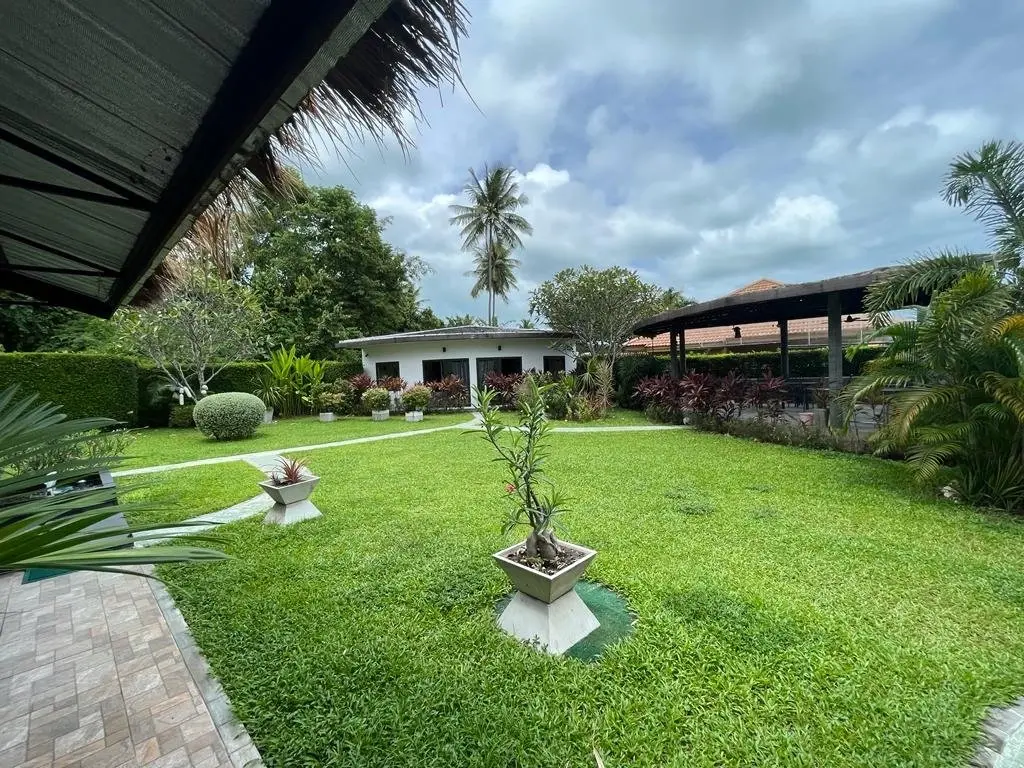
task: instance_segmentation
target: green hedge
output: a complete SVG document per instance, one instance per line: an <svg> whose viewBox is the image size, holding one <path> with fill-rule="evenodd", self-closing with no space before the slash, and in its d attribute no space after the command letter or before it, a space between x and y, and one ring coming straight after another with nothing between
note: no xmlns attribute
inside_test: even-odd
<svg viewBox="0 0 1024 768"><path fill-rule="evenodd" d="M721 353L692 352L687 354L687 367L690 372L699 372L722 376L734 370L750 378L759 377L766 364L777 376L780 372L780 356L777 350L762 351ZM615 376L618 403L625 407L640 408L633 395L636 384L642 378L659 375L668 371L670 362L668 355L628 355L616 361ZM828 364L828 348L790 349L790 376L794 378L823 378L827 376ZM844 356L843 371L845 376L858 375L866 362L878 356L882 347L858 348L851 361Z"/></svg>
<svg viewBox="0 0 1024 768"><path fill-rule="evenodd" d="M41 399L63 406L64 413L70 418L105 417L133 423L137 417L139 368L136 362L128 358L110 355L67 353L16 353L0 353L0 390L12 384L18 384L24 392L37 393Z"/></svg>

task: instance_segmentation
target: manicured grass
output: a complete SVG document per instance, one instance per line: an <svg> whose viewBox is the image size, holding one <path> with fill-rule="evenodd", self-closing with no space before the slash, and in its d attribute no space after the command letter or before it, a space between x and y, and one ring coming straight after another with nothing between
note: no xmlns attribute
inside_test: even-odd
<svg viewBox="0 0 1024 768"><path fill-rule="evenodd" d="M553 435L549 468L574 503L565 518L570 538L600 550L589 575L624 594L638 617L635 634L594 664L544 656L499 633L492 608L509 587L489 556L506 541L498 533L504 505L503 477L482 438L453 432L323 451L308 456L322 480L314 499L326 516L280 531L250 520L236 525L228 563L162 570L201 647L270 766L592 766L595 746L608 766L963 766L968 761L985 708L1024 693L1024 524L931 500L908 490L903 467L869 458L817 453L686 431Z"/></svg>
<svg viewBox="0 0 1024 768"><path fill-rule="evenodd" d="M374 422L368 417L342 417L333 422L320 422L317 417L308 417L280 420L268 425L261 425L254 437L242 440L218 441L205 437L196 429L171 429L165 428L140 430L122 468L142 467L178 463L198 459L266 451L284 448L324 443L382 434L454 425L469 421L473 415L466 413L444 413L440 414L428 414L422 422L406 422L402 416L393 416L385 422Z"/></svg>
<svg viewBox="0 0 1024 768"><path fill-rule="evenodd" d="M648 425L653 424L647 418L642 411L638 411L618 408L611 408L603 419L586 422L559 420L552 420L552 424L556 427L598 427ZM504 422L511 424L519 423L515 412L502 412L500 416Z"/></svg>
<svg viewBox="0 0 1024 768"><path fill-rule="evenodd" d="M257 483L265 479L265 474L245 462L231 462L226 464L202 466L119 479L119 501L123 503L142 503L153 505L154 509L130 511L126 515L131 523L179 522L193 517L218 511L255 496L261 492Z"/></svg>

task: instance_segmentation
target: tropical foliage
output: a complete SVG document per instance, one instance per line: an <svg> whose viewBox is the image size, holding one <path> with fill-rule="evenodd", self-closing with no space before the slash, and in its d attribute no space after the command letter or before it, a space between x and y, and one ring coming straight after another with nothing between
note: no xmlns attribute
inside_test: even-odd
<svg viewBox="0 0 1024 768"><path fill-rule="evenodd" d="M472 169L463 191L466 202L450 206L452 212L451 223L459 227L464 249L474 254L474 268L467 274L476 278L470 294L474 298L484 291L488 294L488 323L494 324L496 312L495 298L507 299L509 292L516 287L515 270L520 263L511 256L513 250L522 246L522 236L532 234L532 225L518 212L529 203L527 196L520 192L514 169L500 165L493 168L485 167L482 178Z"/></svg>
<svg viewBox="0 0 1024 768"><path fill-rule="evenodd" d="M117 423L107 419L67 420L58 406L39 402L35 396L21 397L16 386L0 391L0 571L33 568L58 568L74 570L123 571L124 567L155 563L204 561L224 559L223 553L190 546L161 546L137 548L133 545L166 537L167 524L141 525L117 525L96 530L93 526L110 519L116 497L114 487L88 487L87 482L117 463L115 452L125 447L124 438L107 433ZM117 508L129 515L144 506L122 505Z"/></svg>
<svg viewBox="0 0 1024 768"><path fill-rule="evenodd" d="M269 361L263 363L255 393L268 408L274 407L282 418L299 415L308 409L315 410L319 405L319 398L326 390L324 383L324 366L321 361L312 359L307 355L298 355L294 345L287 348L281 347L272 353Z"/></svg>
<svg viewBox="0 0 1024 768"><path fill-rule="evenodd" d="M1024 512L1024 274L1021 269L1021 254L1024 247L1024 144L992 142L955 159L946 180L944 196L949 204L966 209L985 225L993 245L990 253L970 254L947 249L892 270L868 292L867 305L879 335L892 339L891 345L846 390L841 401L851 414L854 405L874 402L882 394L888 394L890 414L874 440L879 450L904 450L917 477L925 483L947 483L948 491L969 503ZM890 315L895 308L928 302L913 322Z"/></svg>

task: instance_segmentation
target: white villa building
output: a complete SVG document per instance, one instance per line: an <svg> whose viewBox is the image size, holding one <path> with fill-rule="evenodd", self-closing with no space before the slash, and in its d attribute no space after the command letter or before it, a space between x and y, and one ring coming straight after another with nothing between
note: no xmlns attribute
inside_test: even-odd
<svg viewBox="0 0 1024 768"><path fill-rule="evenodd" d="M530 370L555 373L574 370L576 358L565 350L566 335L548 330L469 325L351 339L338 342L338 348L361 350L364 373L376 380L389 376L399 376L409 383L436 381L453 374L459 377L471 391L474 386L482 385L487 373L495 371L505 374L519 373Z"/></svg>

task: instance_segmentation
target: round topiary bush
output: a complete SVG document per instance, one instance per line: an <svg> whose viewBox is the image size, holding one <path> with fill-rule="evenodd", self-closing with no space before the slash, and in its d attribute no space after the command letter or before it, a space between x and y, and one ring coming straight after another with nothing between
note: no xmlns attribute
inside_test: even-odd
<svg viewBox="0 0 1024 768"><path fill-rule="evenodd" d="M258 426L262 423L266 408L262 400L253 394L238 392L228 392L208 395L197 403L193 411L193 418L197 427L204 435L220 440L242 439L253 436Z"/></svg>

